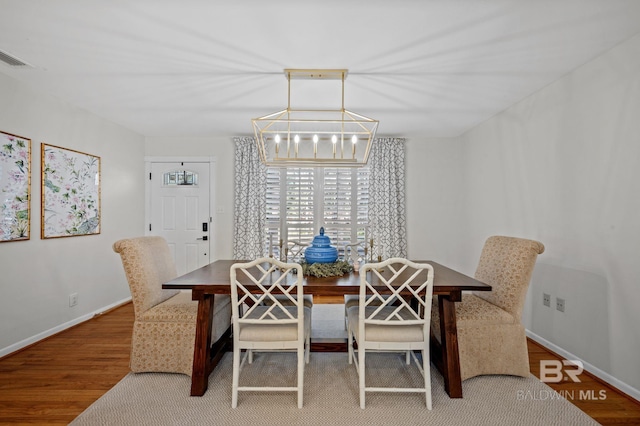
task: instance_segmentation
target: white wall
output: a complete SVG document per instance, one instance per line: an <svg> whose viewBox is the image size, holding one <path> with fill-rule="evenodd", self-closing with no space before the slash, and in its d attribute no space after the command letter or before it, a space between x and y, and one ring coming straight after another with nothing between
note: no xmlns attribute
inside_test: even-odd
<svg viewBox="0 0 640 426"><path fill-rule="evenodd" d="M215 163L213 170L213 188L214 198L211 202L213 215L213 220L211 230L211 238L213 242L211 247L212 253L211 260L232 258L233 252L233 221L234 191L234 146L232 137L200 138L185 137L178 138L147 137L145 153L147 157L214 157Z"/></svg>
<svg viewBox="0 0 640 426"><path fill-rule="evenodd" d="M46 95L35 92L17 81L0 73L0 130L32 139L31 210L31 239L26 241L0 243L0 357L90 316L94 313L129 298L130 294L118 255L111 250L112 243L122 237L142 234L144 222L144 140L141 136ZM40 146L42 142L101 156L101 197L102 209L101 234L97 235L41 240L40 235ZM78 305L69 308L68 296L72 293L78 293Z"/></svg>
<svg viewBox="0 0 640 426"><path fill-rule="evenodd" d="M466 217L463 207L464 198L460 188L464 185L462 170L463 146L458 138L437 138L433 139L416 137L407 137L405 163L407 228L408 258L420 260L431 260L456 268L460 267L459 245L465 242L465 221Z"/></svg>
<svg viewBox="0 0 640 426"><path fill-rule="evenodd" d="M634 388L636 397L640 388L640 289L638 285L640 274L640 222L638 218L640 201L640 36L636 36L474 129L463 136L465 159L463 165L466 221L471 245L460 252L466 272L473 272L481 244L488 235L503 234L537 239L545 244L546 252L539 257L529 294L524 319L526 327L535 334ZM566 311L562 313L542 305L542 292L551 294L553 306L557 297L566 299Z"/></svg>

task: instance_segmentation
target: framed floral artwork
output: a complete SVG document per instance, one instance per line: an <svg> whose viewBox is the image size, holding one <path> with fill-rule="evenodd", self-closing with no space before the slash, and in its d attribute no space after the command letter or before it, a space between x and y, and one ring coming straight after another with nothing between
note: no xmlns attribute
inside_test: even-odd
<svg viewBox="0 0 640 426"><path fill-rule="evenodd" d="M18 241L30 239L31 154L31 140L26 138L0 131L0 242Z"/></svg>
<svg viewBox="0 0 640 426"><path fill-rule="evenodd" d="M100 234L100 226L101 209L100 200L100 157L77 151L42 143L41 148L41 195L42 199L41 206L42 225L41 230L41 239Z"/></svg>

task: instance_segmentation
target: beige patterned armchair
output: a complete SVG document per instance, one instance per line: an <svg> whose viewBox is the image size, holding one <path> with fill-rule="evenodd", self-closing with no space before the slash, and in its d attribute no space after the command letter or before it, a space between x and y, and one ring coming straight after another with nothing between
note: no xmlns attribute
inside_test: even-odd
<svg viewBox="0 0 640 426"><path fill-rule="evenodd" d="M191 292L161 289L162 283L177 277L174 261L166 240L161 237L150 236L119 240L113 244L113 250L120 255L131 292L135 316L133 331L130 365L132 372L171 372L185 374L191 376L193 359L197 312L197 302L191 299ZM229 296L216 296L213 309L214 313L212 333L212 343L219 339L230 326L231 307Z"/></svg>
<svg viewBox="0 0 640 426"><path fill-rule="evenodd" d="M521 323L522 312L528 287L538 254L544 253L544 245L538 241L502 236L492 236L485 242L476 272L475 278L492 286L492 291L463 294L462 301L455 304L460 360L461 380L479 375L500 374L527 377L530 373L525 329ZM432 310L432 330L436 339L440 341L440 319L436 300Z"/></svg>

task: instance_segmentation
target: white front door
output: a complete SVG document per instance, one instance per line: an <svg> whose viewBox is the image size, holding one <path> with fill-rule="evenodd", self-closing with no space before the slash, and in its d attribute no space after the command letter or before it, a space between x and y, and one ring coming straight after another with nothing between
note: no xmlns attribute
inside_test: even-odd
<svg viewBox="0 0 640 426"><path fill-rule="evenodd" d="M211 218L210 209L210 163L188 162L151 162L151 172L150 205L151 209L149 234L165 237L174 255L178 276L210 263Z"/></svg>

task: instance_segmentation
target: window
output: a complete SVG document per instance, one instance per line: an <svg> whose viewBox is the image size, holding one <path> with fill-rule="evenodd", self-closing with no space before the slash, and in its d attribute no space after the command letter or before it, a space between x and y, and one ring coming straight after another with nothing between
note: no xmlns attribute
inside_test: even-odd
<svg viewBox="0 0 640 426"><path fill-rule="evenodd" d="M365 241L368 222L368 202L369 168L269 168L267 172L267 226L265 243L266 251L279 258L280 254L280 241L295 241L305 244L310 244L314 236L318 234L320 227L325 227L325 233L339 250L339 256L343 255L344 245L359 241Z"/></svg>
<svg viewBox="0 0 640 426"><path fill-rule="evenodd" d="M191 186L198 185L198 173L184 170L177 170L164 173L163 178L163 186Z"/></svg>

